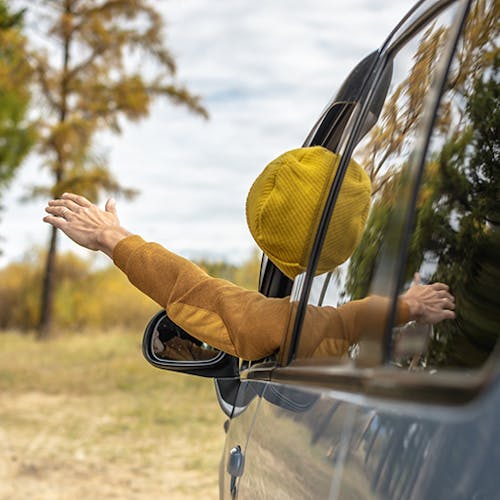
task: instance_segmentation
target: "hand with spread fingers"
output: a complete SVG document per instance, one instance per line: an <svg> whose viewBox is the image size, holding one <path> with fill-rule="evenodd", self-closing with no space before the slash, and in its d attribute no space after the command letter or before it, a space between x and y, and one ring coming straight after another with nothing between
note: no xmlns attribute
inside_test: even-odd
<svg viewBox="0 0 500 500"><path fill-rule="evenodd" d="M411 319L421 323L434 324L446 319L455 319L455 300L453 296L449 291L448 285L439 282L426 285L422 285L420 281L420 275L416 273L411 287L400 297L408 304L410 312Z"/></svg>
<svg viewBox="0 0 500 500"><path fill-rule="evenodd" d="M58 199L50 200L45 210L49 215L45 216L43 220L61 230L70 238L78 244L89 249L102 251L112 258L113 250L117 243L131 234L120 225L114 199L108 199L103 211L82 196L70 193L65 193Z"/></svg>

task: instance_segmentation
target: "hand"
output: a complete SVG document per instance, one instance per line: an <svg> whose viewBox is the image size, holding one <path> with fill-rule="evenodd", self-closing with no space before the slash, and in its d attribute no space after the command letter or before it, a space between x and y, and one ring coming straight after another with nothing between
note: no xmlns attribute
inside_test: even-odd
<svg viewBox="0 0 500 500"><path fill-rule="evenodd" d="M435 283L428 285L420 285L420 276L416 272L412 285L408 291L400 297L408 304L410 311L410 319L422 323L435 324L445 319L455 319L455 300L453 296L449 291L449 287L443 283Z"/></svg>
<svg viewBox="0 0 500 500"><path fill-rule="evenodd" d="M64 193L61 198L49 201L45 211L51 215L45 216L43 220L61 230L70 238L78 244L89 249L102 251L111 257L115 246L119 241L129 235L130 233L120 226L114 199L110 199L106 202L104 212L84 197L69 193Z"/></svg>

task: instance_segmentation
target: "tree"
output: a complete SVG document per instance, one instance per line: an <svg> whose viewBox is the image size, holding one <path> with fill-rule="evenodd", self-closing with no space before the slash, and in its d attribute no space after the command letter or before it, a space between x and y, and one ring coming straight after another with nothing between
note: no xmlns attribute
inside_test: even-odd
<svg viewBox="0 0 500 500"><path fill-rule="evenodd" d="M10 13L4 0L0 0L0 194L8 186L14 175L33 143L34 137L34 126L27 123L26 115L30 99L29 83L32 75L31 68L27 61L26 52L26 41L21 31L22 25L23 12Z"/></svg>
<svg viewBox="0 0 500 500"><path fill-rule="evenodd" d="M164 24L160 15L147 0L46 0L35 6L28 2L29 8L37 9L37 28L43 31L47 46L44 50L38 46L31 50L38 94L44 104L40 120L38 150L52 178L51 186L35 186L31 195L56 198L66 191L78 192L95 201L103 191L133 196L134 191L123 187L110 172L105 158L93 150L95 134L107 129L120 134L122 119L137 121L146 117L155 98L164 97L206 118L207 114L198 97L194 96L183 86L175 82L176 64L164 42ZM39 334L40 339L50 335L57 243L57 230L52 228L43 282Z"/></svg>

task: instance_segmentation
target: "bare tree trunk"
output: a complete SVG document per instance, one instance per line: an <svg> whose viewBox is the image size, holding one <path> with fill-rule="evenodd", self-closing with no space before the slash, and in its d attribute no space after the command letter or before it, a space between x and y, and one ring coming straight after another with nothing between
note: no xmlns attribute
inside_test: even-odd
<svg viewBox="0 0 500 500"><path fill-rule="evenodd" d="M53 300L55 283L57 241L57 229L52 226L50 240L43 280L41 300L40 320L38 330L38 339L43 340L47 339L51 336L53 319ZM59 111L59 124L66 122L67 114L68 80L68 71L70 56L70 47L72 34L71 30L64 32L64 36L62 58L62 74L60 84L60 91L61 99ZM66 161L62 149L56 148L57 162L55 172L55 185L58 186L63 179ZM64 12L66 16L71 17L74 0L65 0L64 5ZM53 194L57 197L57 192Z"/></svg>
<svg viewBox="0 0 500 500"><path fill-rule="evenodd" d="M40 320L38 330L38 340L45 340L49 338L52 331L53 309L53 301L55 280L56 262L57 234L57 229L52 226L49 248L47 255L45 268L44 272L41 299Z"/></svg>

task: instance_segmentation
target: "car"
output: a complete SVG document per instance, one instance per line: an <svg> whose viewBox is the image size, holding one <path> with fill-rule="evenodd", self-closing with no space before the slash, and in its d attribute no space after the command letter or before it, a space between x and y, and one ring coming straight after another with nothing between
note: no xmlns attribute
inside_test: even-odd
<svg viewBox="0 0 500 500"><path fill-rule="evenodd" d="M389 35L381 47L366 57L353 69L305 139L304 146L322 145L341 156L337 173L324 188L328 195L312 229L307 270L291 281L264 254L258 291L269 297L289 297L293 305L280 349L272 356L256 361L238 359L196 340L172 322L165 311L161 311L147 324L142 347L146 359L157 368L213 378L220 407L227 416L225 446L220 467L220 498L225 499L500 499L500 439L499 434L500 402L500 195L498 2L486 0L424 0L417 3ZM340 267L325 273L316 273L325 235L351 157L364 166L372 181L372 204L365 231L352 257ZM309 347L315 333L313 311L374 295L383 297L389 305L382 325L364 321L361 337L344 352L338 352L324 339L316 340L315 349ZM410 285L417 271L422 282L439 281L447 283L456 298L456 318L432 326L415 322L397 323L397 299ZM164 346L173 341L180 356L165 355Z"/></svg>

